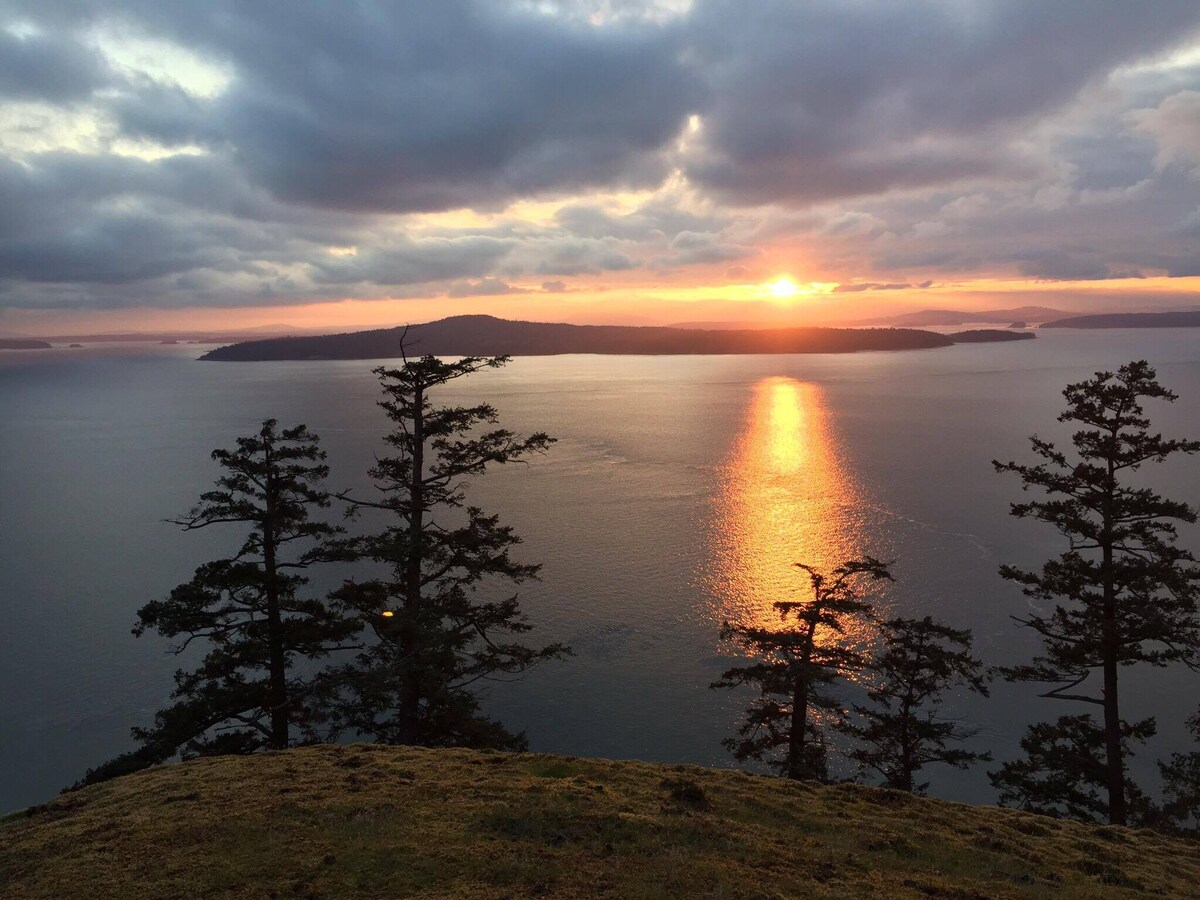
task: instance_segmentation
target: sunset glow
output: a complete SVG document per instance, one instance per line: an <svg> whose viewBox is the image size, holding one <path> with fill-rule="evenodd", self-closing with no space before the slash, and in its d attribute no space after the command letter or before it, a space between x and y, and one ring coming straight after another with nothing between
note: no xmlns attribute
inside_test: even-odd
<svg viewBox="0 0 1200 900"><path fill-rule="evenodd" d="M783 299L791 298L797 295L800 289L796 283L787 277L781 277L768 286L771 292L776 298Z"/></svg>
<svg viewBox="0 0 1200 900"><path fill-rule="evenodd" d="M978 17L971 54L927 55L928 35L957 41L964 18L937 4L905 15L883 3L861 13L786 3L746 9L722 3L467 3L425 15L403 4L374 16L296 11L283 24L269 6L250 6L203 24L179 10L150 18L106 8L51 17L35 4L0 21L14 59L41 61L0 112L0 191L23 212L10 237L0 237L0 336L196 329L349 329L420 322L466 313L573 323L858 324L926 309L981 311L1037 306L1064 313L1170 310L1192 305L1200 284L1195 238L1200 159L1200 16L1184 4L1155 16L1118 15L1094 37L1090 13L1019 6ZM329 55L320 84L295 48L311 44ZM1050 26L1080 43L1070 54L1038 38ZM885 41L896 52L883 57L853 51ZM262 34L272 45L252 50L243 34ZM420 34L424 51L410 54L409 37Z"/></svg>
<svg viewBox="0 0 1200 900"><path fill-rule="evenodd" d="M798 561L827 572L863 551L863 501L854 480L846 470L820 386L779 376L755 384L744 430L724 471L720 518L715 527L714 567L706 582L720 604L713 617L720 621L776 627L780 621L774 602L808 598L810 589L807 576L794 566Z"/></svg>

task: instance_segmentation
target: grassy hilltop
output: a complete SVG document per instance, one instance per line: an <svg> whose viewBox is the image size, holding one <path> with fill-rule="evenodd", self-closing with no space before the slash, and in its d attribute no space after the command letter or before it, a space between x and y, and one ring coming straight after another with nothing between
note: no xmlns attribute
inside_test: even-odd
<svg viewBox="0 0 1200 900"><path fill-rule="evenodd" d="M212 758L155 769L93 787L0 820L0 896L6 898L347 897L704 897L727 898L822 897L934 898L1195 896L1200 887L1200 845L1147 832L1062 822L1012 811L959 805L857 786L813 787L732 771L560 757L357 745L318 747L245 757Z"/></svg>

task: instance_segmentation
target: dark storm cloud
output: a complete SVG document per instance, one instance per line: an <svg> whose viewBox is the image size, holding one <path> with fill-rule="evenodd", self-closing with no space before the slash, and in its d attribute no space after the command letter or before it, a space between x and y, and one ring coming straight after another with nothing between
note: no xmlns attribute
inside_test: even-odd
<svg viewBox="0 0 1200 900"><path fill-rule="evenodd" d="M44 101L55 103L73 102L87 98L111 77L100 55L76 43L53 35L31 34L23 37L0 29L0 100Z"/></svg>
<svg viewBox="0 0 1200 900"><path fill-rule="evenodd" d="M1164 0L1146 5L1106 0L1001 0L971 3L905 3L802 4L773 0L748 5L738 0L713 0L697 5L692 28L698 63L708 74L713 103L706 111L704 133L687 166L690 176L733 203L758 204L786 197L803 202L881 193L892 188L916 188L984 177L1029 177L1035 164L1009 145L1027 121L1053 111L1115 68L1193 37L1200 24L1200 5L1190 0Z"/></svg>
<svg viewBox="0 0 1200 900"><path fill-rule="evenodd" d="M231 143L248 175L286 201L340 209L404 212L496 205L541 191L658 184L668 169L661 152L702 96L700 80L678 60L679 34L665 28L599 29L565 25L540 15L506 10L503 4L439 1L353 8L320 2L289 3L284 14L271 4L153 4L142 8L143 19L170 37L229 63L237 74L229 90L208 110L186 109L169 97L143 97L152 106L170 106L168 114L141 113L127 103L122 116L137 122L140 133L164 142L221 138Z"/></svg>
<svg viewBox="0 0 1200 900"><path fill-rule="evenodd" d="M539 275L573 276L587 274L597 274L607 271L622 271L637 268L641 263L627 256L612 239L597 240L564 239L545 243L542 261L537 264L534 271Z"/></svg>
<svg viewBox="0 0 1200 900"><path fill-rule="evenodd" d="M166 3L135 0L0 2L0 99L89 111L100 127L90 146L48 153L0 151L0 305L159 303L254 303L404 293L490 292L534 276L557 289L569 276L733 262L757 254L756 241L801 239L852 290L919 283L931 274L1005 271L1035 278L1111 278L1148 271L1194 274L1200 214L1200 67L1137 72L1129 66L1198 38L1200 5L1191 0L1131 3L1108 0L798 3L775 0L699 0L685 13L625 0L603 5L610 22L589 26L587 0L559 1L560 16L535 11L551 4L416 0L404 3ZM196 91L169 72L139 72L105 58L95 29L173 44L228 75L216 90ZM573 196L550 221L493 220L484 227L416 224L410 214L468 208L496 212L517 199ZM196 152L152 161L110 154L120 140ZM652 199L618 213L588 192L656 188Z"/></svg>
<svg viewBox="0 0 1200 900"><path fill-rule="evenodd" d="M353 255L326 258L315 263L315 283L326 285L351 285L359 283L386 285L406 285L466 277L480 277L492 271L499 260L513 249L515 242L477 236L469 236L455 239L412 240L406 237L400 237L373 247L361 249Z"/></svg>

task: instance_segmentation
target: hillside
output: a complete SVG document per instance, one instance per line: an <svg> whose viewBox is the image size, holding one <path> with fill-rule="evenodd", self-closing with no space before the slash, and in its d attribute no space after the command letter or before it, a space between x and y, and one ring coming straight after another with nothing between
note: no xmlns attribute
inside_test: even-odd
<svg viewBox="0 0 1200 900"><path fill-rule="evenodd" d="M1044 323L1039 327L1050 328L1104 329L1117 328L1159 328L1200 327L1200 311L1190 311L1151 313L1130 313L1077 316Z"/></svg>
<svg viewBox="0 0 1200 900"><path fill-rule="evenodd" d="M847 352L867 350L900 350L944 347L954 343L948 337L924 331L897 329L811 328L723 330L685 329L662 327L577 325L513 321L482 315L452 317L425 324L404 327L321 336L249 341L215 349L200 358L215 361L240 361L392 358L398 356L402 336L409 355L547 355L573 353L620 354L725 354Z"/></svg>
<svg viewBox="0 0 1200 900"><path fill-rule="evenodd" d="M259 756L212 758L150 770L60 797L47 805L0 820L0 897L31 898L309 897L665 897L1090 898L1189 895L1200 881L1197 845L1147 832L1066 823L1007 810L965 806L862 787L813 787L732 771L535 755L360 746L323 746Z"/></svg>

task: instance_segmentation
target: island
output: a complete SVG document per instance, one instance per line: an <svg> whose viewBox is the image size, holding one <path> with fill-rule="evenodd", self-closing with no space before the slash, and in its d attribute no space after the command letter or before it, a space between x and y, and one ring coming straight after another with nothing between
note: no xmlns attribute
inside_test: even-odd
<svg viewBox="0 0 1200 900"><path fill-rule="evenodd" d="M1110 329L1115 328L1167 328L1200 327L1200 310L1151 313L1122 313L1076 316L1043 323L1040 328Z"/></svg>
<svg viewBox="0 0 1200 900"><path fill-rule="evenodd" d="M1024 306L1015 308L974 311L943 309L930 309L862 321L861 325L881 325L901 327L940 327L957 326L980 323L1002 325L1007 322L1044 322L1068 317L1070 313L1058 309L1038 306Z"/></svg>
<svg viewBox="0 0 1200 900"><path fill-rule="evenodd" d="M20 339L0 339L0 350L20 350L43 349L52 349L52 344L38 340Z"/></svg>
<svg viewBox="0 0 1200 900"><path fill-rule="evenodd" d="M1020 341L1034 339L1035 335L1030 332L1009 331L993 329L978 329L953 333L947 336L955 343L979 343Z"/></svg>
<svg viewBox="0 0 1200 900"><path fill-rule="evenodd" d="M462 356L588 354L662 355L841 353L871 350L909 350L947 347L959 342L1002 341L1020 337L1004 331L965 332L960 335L943 335L921 330L893 328L845 328L801 327L769 329L712 330L649 326L577 325L506 320L486 315L463 315L417 325L320 336L288 337L246 341L216 348L199 357L207 361L257 361L383 359L409 355Z"/></svg>

